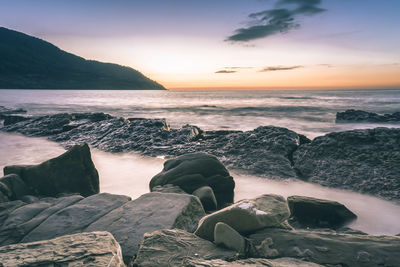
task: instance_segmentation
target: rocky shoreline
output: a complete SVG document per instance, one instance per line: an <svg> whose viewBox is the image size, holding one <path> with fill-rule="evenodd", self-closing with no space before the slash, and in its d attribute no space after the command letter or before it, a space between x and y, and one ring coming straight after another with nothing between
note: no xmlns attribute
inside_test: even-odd
<svg viewBox="0 0 400 267"><path fill-rule="evenodd" d="M233 204L234 179L222 163L215 156L203 153L186 154L166 161L163 170L152 178L149 186L152 191L132 201L128 196L99 193L99 179L87 144L73 146L68 152L35 166L6 166L4 170L6 175L0 179L0 266L192 266L267 266L274 267L297 266L400 266L400 236L373 236L348 228L348 224L357 219L357 215L338 202L301 196L291 196L286 199L278 195L262 195L253 199L243 199Z"/></svg>
<svg viewBox="0 0 400 267"><path fill-rule="evenodd" d="M144 155L173 157L200 152L214 155L229 169L272 179L298 179L330 187L350 190L375 196L400 203L400 129L382 127L373 129L355 130L333 133L318 137L311 141L307 137L285 128L270 126L262 126L250 131L205 131L193 125L186 125L178 129L171 128L164 119L119 118L103 113L66 113L43 116L20 116L21 110L12 111L3 107L0 111L0 118L5 121L0 130L7 132L16 132L28 136L41 136L60 143L66 148L70 148L74 145L84 143L107 152L124 152L135 151Z"/></svg>

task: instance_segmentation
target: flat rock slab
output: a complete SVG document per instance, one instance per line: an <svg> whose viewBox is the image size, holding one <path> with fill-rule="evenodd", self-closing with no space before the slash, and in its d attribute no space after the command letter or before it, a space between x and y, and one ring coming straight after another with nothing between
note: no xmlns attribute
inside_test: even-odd
<svg viewBox="0 0 400 267"><path fill-rule="evenodd" d="M84 196L89 196L99 192L99 179L97 170L95 168L91 158L90 150L87 144L73 146L70 150L59 156L44 162L38 165L16 166L6 166L4 169L4 174L17 174L25 183L33 194L43 196L55 197L59 194L64 193L78 193Z"/></svg>
<svg viewBox="0 0 400 267"><path fill-rule="evenodd" d="M342 204L335 201L333 201L302 196L289 196L287 199L291 215L291 223L293 222L303 228L329 228L336 229L342 227L356 219L357 219L357 216Z"/></svg>
<svg viewBox="0 0 400 267"><path fill-rule="evenodd" d="M400 129L390 128L374 128L376 129L353 130L351 131L331 133L324 136L315 138L311 143L300 146L293 154L294 166L302 179L330 187L347 189L380 197L390 200L400 201Z"/></svg>
<svg viewBox="0 0 400 267"><path fill-rule="evenodd" d="M242 200L232 205L208 215L202 218L196 231L195 234L210 241L214 241L214 232L215 226L218 222L222 222L228 225L238 232L242 234L248 233L268 227L276 227L280 225L289 218L289 209L286 201L282 196L272 195L263 195L257 198L249 200Z"/></svg>
<svg viewBox="0 0 400 267"><path fill-rule="evenodd" d="M0 266L8 267L21 266L66 266L71 267L86 266L99 267L97 266L117 267L121 267L125 266L122 257L120 246L110 233L106 232L90 232L64 236L53 239L36 242L11 245L0 247Z"/></svg>
<svg viewBox="0 0 400 267"><path fill-rule="evenodd" d="M351 234L326 233L310 231L291 231L280 229L265 229L249 236L249 239L252 240L260 257L270 258L285 257L304 259L308 261L323 265L336 266L369 267L384 266L400 266L400 238L389 236L378 236Z"/></svg>
<svg viewBox="0 0 400 267"><path fill-rule="evenodd" d="M292 258L281 258L272 260L256 258L250 258L248 259L244 259L230 262L222 260L189 260L186 266L193 267L259 267L263 266L268 267L322 267L324 266L317 264Z"/></svg>
<svg viewBox="0 0 400 267"><path fill-rule="evenodd" d="M145 234L142 241L136 258L134 262L134 266L147 267L160 266L191 266L187 264L192 260L209 260L213 259L232 260L237 259L237 253L234 251L218 247L213 243L198 237L195 235L182 230L175 229L173 230L161 230Z"/></svg>
<svg viewBox="0 0 400 267"><path fill-rule="evenodd" d="M137 199L129 202L103 216L86 228L86 231L98 231L102 230L111 232L121 245L123 251L124 259L128 262L131 258L135 256L138 250L140 241L145 233L161 229L170 229L174 228L183 229L189 231L194 231L200 218L204 216L205 212L198 198L194 196L185 194L165 193L158 193L154 192L143 195Z"/></svg>

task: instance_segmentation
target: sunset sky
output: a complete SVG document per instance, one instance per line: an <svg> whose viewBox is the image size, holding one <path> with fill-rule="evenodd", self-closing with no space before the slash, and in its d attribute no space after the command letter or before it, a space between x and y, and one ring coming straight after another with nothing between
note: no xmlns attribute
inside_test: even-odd
<svg viewBox="0 0 400 267"><path fill-rule="evenodd" d="M89 59L116 63L132 67L169 88L362 88L400 88L400 0L205 0L201 1L183 0L2 0L0 8L0 25L44 39L67 51Z"/></svg>

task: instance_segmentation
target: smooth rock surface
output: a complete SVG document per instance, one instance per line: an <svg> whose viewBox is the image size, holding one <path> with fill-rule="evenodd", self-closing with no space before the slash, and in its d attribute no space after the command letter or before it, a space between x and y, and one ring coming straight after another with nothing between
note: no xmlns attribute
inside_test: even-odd
<svg viewBox="0 0 400 267"><path fill-rule="evenodd" d="M192 193L193 195L198 197L200 200L206 212L207 211L213 211L217 209L217 201L212 188L208 186L204 186L197 189Z"/></svg>
<svg viewBox="0 0 400 267"><path fill-rule="evenodd" d="M302 179L330 187L346 189L376 196L389 200L400 201L400 129L391 128L374 128L376 129L353 130L351 131L331 133L324 136L315 138L311 143L300 146L293 154L294 166Z"/></svg>
<svg viewBox="0 0 400 267"><path fill-rule="evenodd" d="M178 186L188 193L191 194L199 188L206 186L210 186L214 192L217 202L220 207L233 202L234 190L235 184L228 171L218 159L214 156L203 153L196 153L192 154L188 154L172 159L168 160L164 163L164 167L162 171L151 179L150 184L150 189L159 185L172 184Z"/></svg>
<svg viewBox="0 0 400 267"><path fill-rule="evenodd" d="M5 267L24 266L66 266L70 267L87 266L97 267L101 266L114 267L121 267L125 266L122 257L121 250L119 245L110 233L104 232L93 232L91 233L83 233L64 236L53 239L36 242L11 245L0 247L0 265Z"/></svg>
<svg viewBox="0 0 400 267"><path fill-rule="evenodd" d="M129 202L103 216L86 228L85 231L109 231L121 245L125 261L128 262L137 253L143 234L161 229L170 229L174 228L183 229L189 231L194 231L200 218L206 214L198 198L191 195L170 193L156 193L154 192L143 195L137 199Z"/></svg>
<svg viewBox="0 0 400 267"><path fill-rule="evenodd" d="M287 198L288 205L291 213L291 223L297 224L303 228L329 228L336 229L342 227L356 219L357 219L357 216L342 204L335 201L332 201L302 196L291 196Z"/></svg>
<svg viewBox="0 0 400 267"><path fill-rule="evenodd" d="M272 195L263 195L257 198L249 200L242 200L232 205L208 215L204 217L200 220L199 225L195 233L198 236L210 241L214 241L214 231L215 225L219 222L225 223L241 234L249 233L267 227L281 227L281 224L289 218L289 209L286 201L282 196Z"/></svg>
<svg viewBox="0 0 400 267"><path fill-rule="evenodd" d="M379 236L348 234L326 233L320 233L312 231L290 231L282 229L271 229L267 228L249 236L249 239L252 240L259 254L258 256L268 258L286 257L302 259L323 265L336 266L368 267L385 266L400 266L400 238L388 236Z"/></svg>
<svg viewBox="0 0 400 267"><path fill-rule="evenodd" d="M175 229L173 230L161 230L150 233L147 233L143 236L137 256L134 262L133 266L143 267L164 266L191 266L186 264L191 260L209 260L213 259L232 260L237 259L237 253L234 251L218 247L211 242L200 238L193 234L182 230Z"/></svg>
<svg viewBox="0 0 400 267"><path fill-rule="evenodd" d="M99 180L98 173L91 159L90 149L87 144L82 145L77 145L73 147L68 151L57 157L44 162L38 165L22 166L6 166L4 169L4 174L18 174L32 192L33 192L37 195L54 197L61 193L78 193L84 196L89 196L99 192Z"/></svg>
<svg viewBox="0 0 400 267"><path fill-rule="evenodd" d="M235 230L225 223L220 222L215 225L214 234L214 242L217 246L221 246L238 252L239 254L244 255L245 255L246 251L246 247L247 243L244 237L243 237Z"/></svg>
<svg viewBox="0 0 400 267"><path fill-rule="evenodd" d="M381 115L376 113L363 111L364 110L359 110L349 109L351 110L347 110L344 112L337 112L336 117L336 122L339 123L344 123L348 122L355 123L360 122L360 123L364 122L381 123L399 123L400 121L400 112L396 112L392 114L385 114Z"/></svg>
<svg viewBox="0 0 400 267"><path fill-rule="evenodd" d="M182 190L179 186L175 186L171 184L167 184L162 186L161 185L153 187L152 190L152 192L169 193L176 193L187 194L186 192Z"/></svg>
<svg viewBox="0 0 400 267"><path fill-rule="evenodd" d="M251 258L247 258L249 259L244 259L230 262L222 260L189 260L186 266L191 267L257 267L261 266L272 267L324 267L321 265L317 264L292 258L282 258L271 260L272 259Z"/></svg>

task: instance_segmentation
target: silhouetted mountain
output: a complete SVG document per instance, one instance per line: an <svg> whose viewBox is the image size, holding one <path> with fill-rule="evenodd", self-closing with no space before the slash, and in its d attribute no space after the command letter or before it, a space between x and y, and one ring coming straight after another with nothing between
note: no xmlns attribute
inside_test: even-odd
<svg viewBox="0 0 400 267"><path fill-rule="evenodd" d="M114 64L88 60L78 56L68 53L49 43L40 39L15 31L0 27L0 88L5 89L166 89L155 81L149 79L139 72L131 68Z"/></svg>

